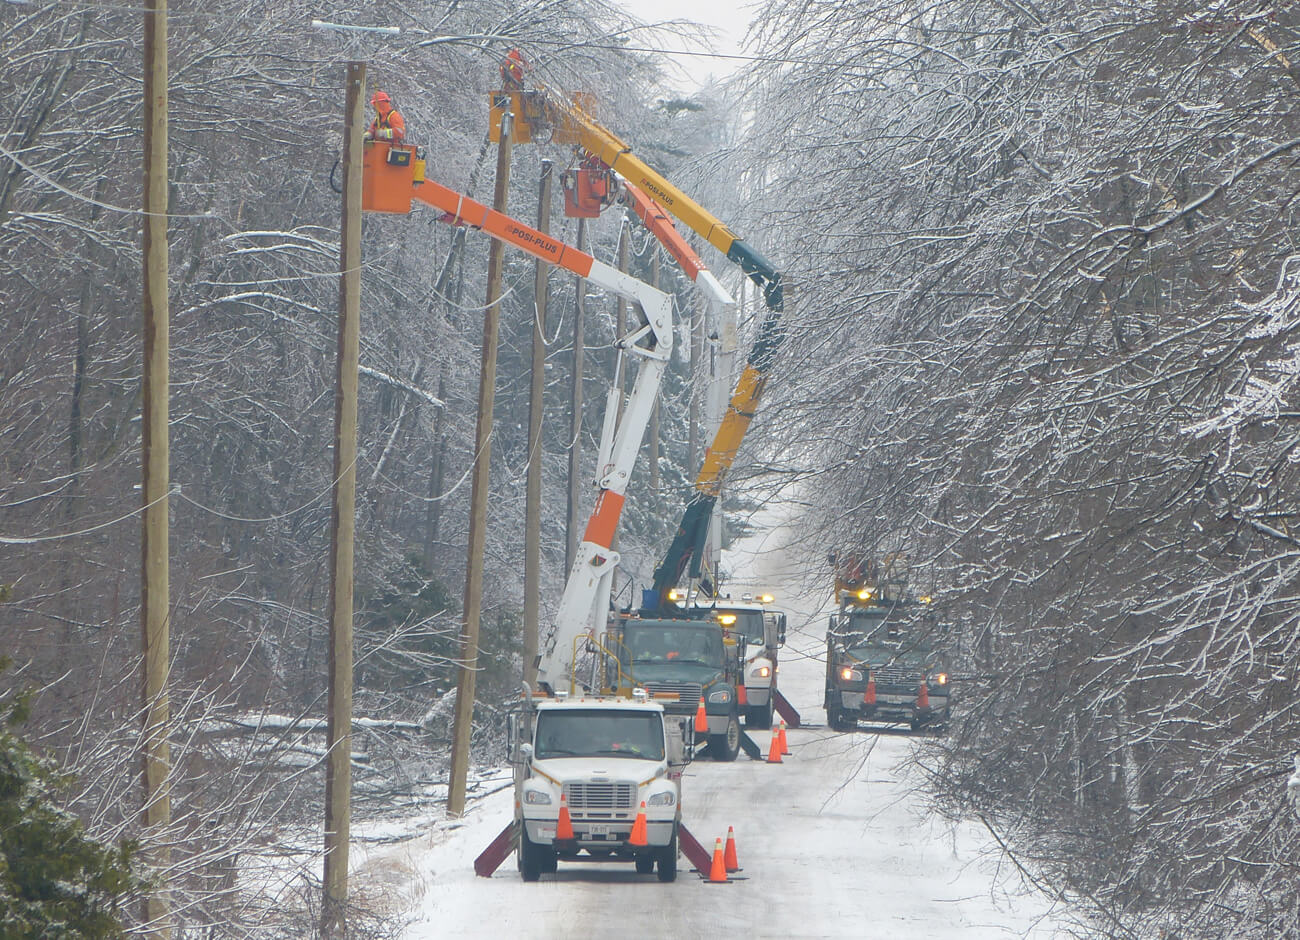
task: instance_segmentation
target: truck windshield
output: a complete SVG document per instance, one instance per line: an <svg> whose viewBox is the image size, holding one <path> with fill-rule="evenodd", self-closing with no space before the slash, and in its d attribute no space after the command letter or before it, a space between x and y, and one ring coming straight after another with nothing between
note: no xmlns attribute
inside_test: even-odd
<svg viewBox="0 0 1300 940"><path fill-rule="evenodd" d="M924 626L913 622L911 618L898 616L897 611L888 615L883 611L856 612L851 615L842 634L844 646L849 655L859 659L879 659L882 651L888 651L890 660L901 662L920 663L930 655L931 649L928 633Z"/></svg>
<svg viewBox="0 0 1300 940"><path fill-rule="evenodd" d="M738 610L731 610L724 608L718 608L716 613L730 613L735 615L736 619L734 625L728 628L737 633L745 636L750 645L763 645L765 638L763 611L742 609Z"/></svg>
<svg viewBox="0 0 1300 940"><path fill-rule="evenodd" d="M535 756L539 759L571 757L617 757L660 761L664 759L664 735L662 715L657 712L603 709L558 709L541 711L538 716L535 740Z"/></svg>
<svg viewBox="0 0 1300 940"><path fill-rule="evenodd" d="M622 643L631 657L633 666L639 663L693 662L721 669L723 661L723 648L721 630L715 626L695 626L683 623L669 626L661 625L627 625Z"/></svg>

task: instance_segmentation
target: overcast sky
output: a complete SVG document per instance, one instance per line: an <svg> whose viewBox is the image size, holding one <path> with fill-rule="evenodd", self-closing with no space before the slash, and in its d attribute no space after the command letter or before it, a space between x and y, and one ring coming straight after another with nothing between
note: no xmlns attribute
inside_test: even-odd
<svg viewBox="0 0 1300 940"><path fill-rule="evenodd" d="M715 53L734 54L740 51L739 46L746 33L753 10L744 7L753 0L643 0L619 0L623 6L640 19L651 22L673 19L691 20L712 28L717 32L713 42ZM679 80L684 89L702 84L710 74L719 77L727 75L744 65L738 60L697 56L677 55L670 58L689 75Z"/></svg>

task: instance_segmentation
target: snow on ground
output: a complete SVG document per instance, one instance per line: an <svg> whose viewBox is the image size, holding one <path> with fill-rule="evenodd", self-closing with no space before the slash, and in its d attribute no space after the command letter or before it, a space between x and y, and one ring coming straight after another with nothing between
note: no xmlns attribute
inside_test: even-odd
<svg viewBox="0 0 1300 940"><path fill-rule="evenodd" d="M728 555L731 565L785 594L791 634L781 662L780 683L807 726L789 733L792 755L779 765L740 759L731 764L698 761L683 778L683 822L707 847L734 826L742 871L734 882L718 886L701 880L683 859L677 883L661 885L653 875L637 875L630 864L561 863L558 873L531 885L521 882L512 855L490 880L474 876L472 861L512 819L513 796L504 769L482 779L481 790L502 789L475 802L462 821L431 821L422 836L396 844L357 843L354 850L358 899L382 899L393 914L410 917L402 940L451 937L539 937L607 935L642 938L713 936L739 930L749 937L889 937L933 935L967 938L1057 938L1080 935L1066 931L1065 912L1026 887L989 834L973 824L953 827L919 811L918 779L907 763L916 742L903 734L831 733L824 724L821 653L826 615L810 562L806 581L800 577L808 552L792 543L782 514L763 513L757 521L764 527ZM766 753L768 736L756 731L757 741Z"/></svg>

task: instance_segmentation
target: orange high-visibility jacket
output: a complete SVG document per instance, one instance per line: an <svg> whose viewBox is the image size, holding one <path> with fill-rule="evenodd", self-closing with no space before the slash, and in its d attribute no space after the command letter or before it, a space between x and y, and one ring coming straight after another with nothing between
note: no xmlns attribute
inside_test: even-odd
<svg viewBox="0 0 1300 940"><path fill-rule="evenodd" d="M383 137L390 138L395 142L403 140L405 133L405 123L401 113L392 108L387 115L382 115L373 120L368 131L368 136L372 138ZM391 130L391 135L382 135L378 132L385 129Z"/></svg>

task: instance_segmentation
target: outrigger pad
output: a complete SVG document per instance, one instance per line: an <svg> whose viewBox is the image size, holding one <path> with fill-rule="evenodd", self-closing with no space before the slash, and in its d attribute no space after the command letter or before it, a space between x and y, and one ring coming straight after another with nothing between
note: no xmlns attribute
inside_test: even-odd
<svg viewBox="0 0 1300 940"><path fill-rule="evenodd" d="M785 720L789 728L797 728L801 727L801 723L799 714L778 689L773 689L773 703L776 710Z"/></svg>
<svg viewBox="0 0 1300 940"><path fill-rule="evenodd" d="M759 745L742 729L740 732L740 746L749 758L760 761L764 759L762 751Z"/></svg>
<svg viewBox="0 0 1300 940"><path fill-rule="evenodd" d="M697 872L706 878L711 866L711 854L695 838L682 822L678 824L678 842L681 853L691 862Z"/></svg>
<svg viewBox="0 0 1300 940"><path fill-rule="evenodd" d="M476 874L481 877L491 877L498 867L516 849L518 840L517 835L518 824L512 821L474 861L474 869Z"/></svg>

